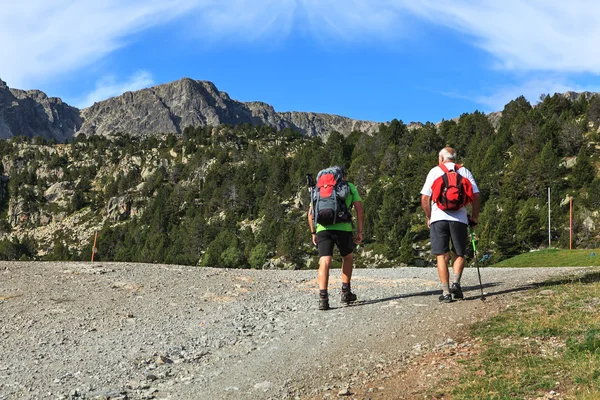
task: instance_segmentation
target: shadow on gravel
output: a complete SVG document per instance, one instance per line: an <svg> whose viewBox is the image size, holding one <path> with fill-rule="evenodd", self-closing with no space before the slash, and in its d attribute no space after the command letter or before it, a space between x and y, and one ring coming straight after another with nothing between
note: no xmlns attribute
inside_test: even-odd
<svg viewBox="0 0 600 400"><path fill-rule="evenodd" d="M512 288L494 292L485 293L485 297L492 297L498 295L504 294L524 291L539 288L551 287L556 286L575 283L581 283L586 284L598 282L600 281L600 272L592 272L581 275L576 275L560 278L552 278L546 281L537 283L532 283ZM473 297L465 298L465 300L475 300L480 299L480 295ZM469 289L479 289L479 286L473 286Z"/></svg>
<svg viewBox="0 0 600 400"><path fill-rule="evenodd" d="M558 279L551 279L547 281L538 283L532 283L497 291L485 292L486 298L504 294L520 292L538 288L555 286L576 283L581 283L586 284L600 282L600 271L598 272L592 272L577 276L571 276ZM433 290L406 294L379 299L367 300L361 301L351 306L358 306L367 305L413 297L438 295L442 292L439 290ZM462 286L465 297L462 301L480 300L480 285ZM483 283L483 289L499 286L502 282Z"/></svg>
<svg viewBox="0 0 600 400"><path fill-rule="evenodd" d="M415 297L438 296L441 294L441 289L426 291L411 293L395 296L388 297L380 299L367 300L361 301L352 305L353 307L358 306L374 304L384 302L392 301L400 299ZM483 285L484 288L494 287L499 285L501 283L488 283ZM463 287L463 291L479 289L479 285L475 286Z"/></svg>

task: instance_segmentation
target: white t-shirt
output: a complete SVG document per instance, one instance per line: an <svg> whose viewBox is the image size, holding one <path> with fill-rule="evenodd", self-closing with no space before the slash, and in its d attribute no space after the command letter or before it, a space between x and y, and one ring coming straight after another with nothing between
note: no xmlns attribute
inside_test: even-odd
<svg viewBox="0 0 600 400"><path fill-rule="evenodd" d="M450 221L457 221L468 225L468 216L466 207L454 211L448 210L441 210L438 208L436 203L432 203L431 208L431 214L430 223L443 220ZM427 177L424 185L420 194L432 197L432 187L435 180L444 174L443 170L438 165L430 170ZM462 166L458 171L460 175L466 178L471 182L473 189L473 193L479 193L478 187L472 174L469 170ZM453 170L455 163L449 162L444 163L449 170Z"/></svg>

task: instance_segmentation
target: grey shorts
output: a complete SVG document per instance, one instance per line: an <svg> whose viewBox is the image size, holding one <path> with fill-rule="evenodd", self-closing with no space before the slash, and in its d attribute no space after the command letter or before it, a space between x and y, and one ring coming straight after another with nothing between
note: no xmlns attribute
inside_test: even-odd
<svg viewBox="0 0 600 400"><path fill-rule="evenodd" d="M436 221L430 225L430 235L432 251L433 255L439 255L447 253L450 251L450 240L452 243L452 248L454 253L458 256L464 256L466 252L466 248L468 241L468 225L454 221Z"/></svg>

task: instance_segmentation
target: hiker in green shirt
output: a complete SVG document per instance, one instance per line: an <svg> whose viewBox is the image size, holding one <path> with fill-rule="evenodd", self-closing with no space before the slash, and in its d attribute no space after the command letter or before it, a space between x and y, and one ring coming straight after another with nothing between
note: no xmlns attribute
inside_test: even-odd
<svg viewBox="0 0 600 400"><path fill-rule="evenodd" d="M353 252L355 245L361 243L363 239L362 235L364 218L364 213L360 196L355 185L346 181L346 175L343 167L331 167L318 173L316 186L312 189L311 204L308 213L308 220L313 242L318 247L319 257L318 283L320 292L319 299L319 310L329 310L328 284L329 271L333 258L334 244L338 249L342 257L342 266L341 270L342 286L341 302L347 305L358 298L351 290L350 284L353 267ZM350 211L353 206L356 210L357 220L357 233L353 236L353 225Z"/></svg>

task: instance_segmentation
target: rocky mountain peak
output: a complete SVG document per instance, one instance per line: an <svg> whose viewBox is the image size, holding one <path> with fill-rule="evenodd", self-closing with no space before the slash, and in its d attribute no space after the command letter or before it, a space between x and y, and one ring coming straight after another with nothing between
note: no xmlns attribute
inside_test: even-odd
<svg viewBox="0 0 600 400"><path fill-rule="evenodd" d="M595 92L591 92L587 91L581 92L568 91L564 93L563 94L564 97L569 99L572 101L576 101L583 96L586 100L590 100L593 96L598 96L599 93Z"/></svg>
<svg viewBox="0 0 600 400"><path fill-rule="evenodd" d="M23 90L9 88L5 82L0 79L0 139L21 135L28 136L40 136L62 142L71 139L82 123L79 110L64 103L59 98L48 97L45 93L38 90Z"/></svg>
<svg viewBox="0 0 600 400"><path fill-rule="evenodd" d="M197 127L247 123L255 125L268 125L280 130L288 127L309 135L327 136L333 129L345 135L357 129L371 134L378 129L378 123L366 121L358 121L334 115L296 112L276 112L272 106L261 102L242 102L232 99L227 93L220 91L213 82L183 78L176 81L129 93L99 102L82 111L83 123L77 134L97 134L106 135L118 131L143 136L160 133L181 133L186 126Z"/></svg>
<svg viewBox="0 0 600 400"><path fill-rule="evenodd" d="M356 120L336 115L308 112L286 112L276 111L273 106L260 101L242 102L231 98L227 93L220 91L213 82L185 77L176 81L126 93L94 104L82 110L70 106L58 98L50 97L38 90L27 90L12 89L0 79L0 139L22 134L28 136L40 135L63 142L78 134L91 135L96 134L105 135L120 132L141 136L160 134L181 133L186 126L198 127L248 123L254 125L267 125L277 129L292 128L306 135L326 137L332 130L347 135L354 131L373 133L380 127L378 122ZM599 93L569 91L561 94L574 102L582 96L589 100ZM498 125L501 112L495 112L488 115L494 126ZM423 124L417 122L408 124L410 129L417 129Z"/></svg>
<svg viewBox="0 0 600 400"><path fill-rule="evenodd" d="M271 126L279 130L290 127L307 135L319 135L325 137L334 130L346 135L355 130L371 133L378 129L378 123L367 121L359 121L335 115L298 112L277 112L271 105L261 102L242 102L232 99L227 93L220 91L213 82L185 77L176 81L130 92L98 102L87 108L80 110L65 103L60 98L48 97L43 91L13 89L0 79L0 139L18 135L39 136L63 142L78 134L91 135L95 134L109 135L118 131L140 136L159 134L181 133L186 126L200 127L227 124L235 125L243 123Z"/></svg>

